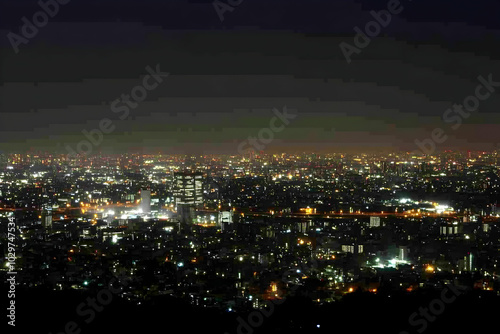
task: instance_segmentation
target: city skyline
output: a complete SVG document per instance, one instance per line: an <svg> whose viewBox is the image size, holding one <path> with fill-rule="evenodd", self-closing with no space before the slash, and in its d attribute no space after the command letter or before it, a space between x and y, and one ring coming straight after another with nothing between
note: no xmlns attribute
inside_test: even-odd
<svg viewBox="0 0 500 334"><path fill-rule="evenodd" d="M329 334L342 323L355 330L371 330L381 321L386 331L399 333L483 328L498 311L500 288L498 270L500 234L499 179L500 162L497 152L444 152L433 156L401 154L294 154L239 156L201 156L122 154L106 156L74 156L47 154L0 154L0 234L8 243L0 273L5 279L11 302L9 324L22 328L28 326L26 316L40 324L40 330L52 333L62 328L101 333L113 328L143 330L162 322L164 311L181 322L185 314L196 314L199 321L185 323L186 328L218 333L247 333L253 330L263 333L316 331ZM449 320L457 316L482 319L480 323ZM141 322L118 320L139 315ZM40 309L40 302L51 306ZM367 321L355 322L361 316Z"/></svg>

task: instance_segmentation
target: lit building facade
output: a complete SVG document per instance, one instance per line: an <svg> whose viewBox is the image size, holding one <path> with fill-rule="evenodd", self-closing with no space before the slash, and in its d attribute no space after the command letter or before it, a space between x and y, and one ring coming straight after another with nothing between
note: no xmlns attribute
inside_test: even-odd
<svg viewBox="0 0 500 334"><path fill-rule="evenodd" d="M150 190L142 189L141 192L141 208L143 213L150 213L151 211L151 192Z"/></svg>
<svg viewBox="0 0 500 334"><path fill-rule="evenodd" d="M197 207L201 207L203 204L203 174L198 172L180 172L174 174L174 199L176 207L180 205L189 205Z"/></svg>
<svg viewBox="0 0 500 334"><path fill-rule="evenodd" d="M174 200L177 212L179 215L181 223L190 224L196 219L195 209L203 207L203 174L198 172L180 172L174 174Z"/></svg>

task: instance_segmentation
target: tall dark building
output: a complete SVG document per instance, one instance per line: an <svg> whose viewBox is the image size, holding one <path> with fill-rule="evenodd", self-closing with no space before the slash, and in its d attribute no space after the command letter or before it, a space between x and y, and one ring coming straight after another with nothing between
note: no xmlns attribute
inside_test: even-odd
<svg viewBox="0 0 500 334"><path fill-rule="evenodd" d="M50 207L44 207L42 211L41 218L42 225L44 228L51 229L52 227L52 219L53 221L52 212L52 208Z"/></svg>

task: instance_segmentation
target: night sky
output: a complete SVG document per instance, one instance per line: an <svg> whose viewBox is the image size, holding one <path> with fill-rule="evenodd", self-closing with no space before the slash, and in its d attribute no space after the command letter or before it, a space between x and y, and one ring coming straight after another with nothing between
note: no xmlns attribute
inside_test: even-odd
<svg viewBox="0 0 500 334"><path fill-rule="evenodd" d="M320 152L416 149L415 139L429 138L434 128L442 128L449 137L438 149L495 149L500 141L500 86L455 130L442 119L445 111L474 93L480 76L500 82L500 26L498 1L453 1L401 0L402 9L381 32L348 63L339 45L343 42L354 45L354 27L364 28L366 23L374 20L369 11L387 10L387 1L307 0L300 1L244 0L220 20L212 1L158 0L69 0L44 27L15 53L8 36L9 32L20 34L23 15L32 21L33 14L41 10L36 0L0 0L0 150L7 152L42 150L66 153L65 145L75 145L84 138L82 131L96 129L103 118L109 118L115 127L93 151L106 153L137 152L193 153L238 153L238 144L268 126L274 115L272 110L285 108L296 116L266 147L266 151L309 151ZM148 66L154 68L158 65L162 72L169 73L124 120L111 110L112 102L142 83Z"/></svg>

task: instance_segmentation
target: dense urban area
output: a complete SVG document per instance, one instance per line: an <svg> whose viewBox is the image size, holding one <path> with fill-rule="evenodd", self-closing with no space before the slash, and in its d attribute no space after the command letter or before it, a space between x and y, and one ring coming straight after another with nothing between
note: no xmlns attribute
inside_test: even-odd
<svg viewBox="0 0 500 334"><path fill-rule="evenodd" d="M388 333L409 330L408 317L435 297L460 300L445 307L457 309L448 317L495 317L500 299L500 228L499 189L500 155L496 152L449 152L428 156L409 153L375 154L270 154L182 156L134 154L82 156L73 157L43 153L0 155L0 205L2 252L2 275L16 271L17 292L37 296L31 313L44 312L55 318L57 312L68 312L67 321L80 317L78 330L86 331L84 326L96 326L102 308L119 310L117 317L133 317L139 314L149 322L153 313L159 323L175 321L174 312L193 312L193 321L198 317L232 320L219 323L220 333L285 332L335 332L342 309L349 310L345 318L369 329L372 322L387 322ZM415 329L432 328L431 316L419 315L421 323ZM64 332L66 322L51 322L51 333ZM402 314L397 318L376 310L382 305ZM65 297L64 305L50 306L39 298L49 298L54 303ZM100 293L108 284L115 300L111 306L110 293ZM404 298L413 301L400 309L397 301ZM97 296L100 302L87 303L84 296ZM8 229L8 223L14 219L16 229ZM17 313L27 321L33 315ZM246 317L256 311L265 316ZM307 318L299 312L313 312ZM23 303L34 304L27 296ZM459 329L461 319L453 321ZM171 308L163 313L160 307ZM16 247L9 250L9 242Z"/></svg>

